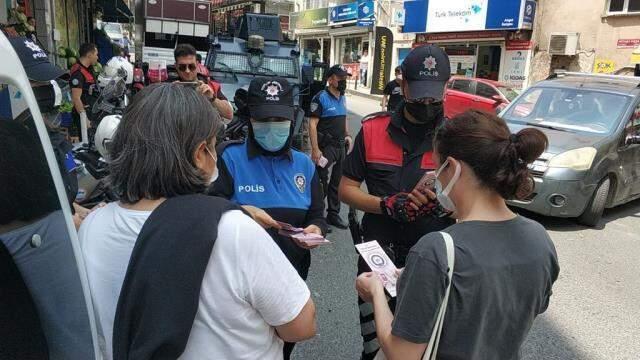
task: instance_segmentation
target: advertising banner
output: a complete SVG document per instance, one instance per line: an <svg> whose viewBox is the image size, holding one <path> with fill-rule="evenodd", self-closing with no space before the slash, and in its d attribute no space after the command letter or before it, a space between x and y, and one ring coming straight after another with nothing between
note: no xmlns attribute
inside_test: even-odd
<svg viewBox="0 0 640 360"><path fill-rule="evenodd" d="M295 29L305 29L319 27L328 26L328 8L318 8L320 9L315 9L303 11L298 13L294 13L296 19L295 25L296 25Z"/></svg>
<svg viewBox="0 0 640 360"><path fill-rule="evenodd" d="M329 8L329 23L337 23L354 20L358 19L358 3L356 2L341 5Z"/></svg>
<svg viewBox="0 0 640 360"><path fill-rule="evenodd" d="M535 1L530 0L417 0L415 1L405 1L404 6L406 14L404 32L425 32L429 33L467 31L528 29L532 26L535 14Z"/></svg>
<svg viewBox="0 0 640 360"><path fill-rule="evenodd" d="M389 80L392 61L393 35L390 29L383 27L375 27L375 49L373 71L371 74L371 94L375 94L382 95L385 87Z"/></svg>
<svg viewBox="0 0 640 360"><path fill-rule="evenodd" d="M358 0L358 11L357 26L367 27L369 26L373 26L375 22L375 18L374 3L372 0Z"/></svg>
<svg viewBox="0 0 640 360"><path fill-rule="evenodd" d="M531 54L531 50L505 50L505 58L502 82L517 90L521 90L526 83L529 72L529 67L530 63L529 59Z"/></svg>

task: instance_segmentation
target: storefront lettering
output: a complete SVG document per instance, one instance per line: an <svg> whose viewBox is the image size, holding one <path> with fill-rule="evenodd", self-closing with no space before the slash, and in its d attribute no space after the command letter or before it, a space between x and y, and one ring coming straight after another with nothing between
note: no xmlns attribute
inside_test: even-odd
<svg viewBox="0 0 640 360"><path fill-rule="evenodd" d="M378 88L383 89L384 89L385 85L385 78L384 74L386 69L386 61L385 54L387 46L387 37L386 35L382 35L380 41L379 53L380 61L380 66L378 80Z"/></svg>

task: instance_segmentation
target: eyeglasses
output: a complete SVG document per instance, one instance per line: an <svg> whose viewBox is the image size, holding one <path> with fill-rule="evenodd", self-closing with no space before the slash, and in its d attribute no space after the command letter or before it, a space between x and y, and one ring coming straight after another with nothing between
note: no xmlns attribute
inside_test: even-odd
<svg viewBox="0 0 640 360"><path fill-rule="evenodd" d="M176 67L178 71L182 72L186 72L187 70L187 68L192 72L196 70L196 64L192 63L188 64L177 64Z"/></svg>

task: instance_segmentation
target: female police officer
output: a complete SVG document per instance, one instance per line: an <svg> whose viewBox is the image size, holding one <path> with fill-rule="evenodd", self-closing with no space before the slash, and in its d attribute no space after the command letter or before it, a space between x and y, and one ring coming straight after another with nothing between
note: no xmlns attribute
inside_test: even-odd
<svg viewBox="0 0 640 360"><path fill-rule="evenodd" d="M221 145L218 151L219 156L218 161L219 176L210 190L211 194L227 198L243 206L259 223L265 227L302 278L306 280L310 263L310 247L289 237L277 234L280 227L276 220L304 228L305 233L325 234L327 226L324 216L324 204L321 187L315 165L308 156L290 148L294 114L292 89L287 80L279 78L255 78L250 84L248 92L248 103L251 119L248 138L243 142L234 142ZM295 344L287 343L284 348L284 355L287 360Z"/></svg>

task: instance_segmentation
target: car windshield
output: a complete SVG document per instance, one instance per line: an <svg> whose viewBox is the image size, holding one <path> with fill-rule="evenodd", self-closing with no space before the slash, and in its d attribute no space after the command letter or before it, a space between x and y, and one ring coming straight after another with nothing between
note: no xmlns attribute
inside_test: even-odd
<svg viewBox="0 0 640 360"><path fill-rule="evenodd" d="M525 124L533 126L552 128L569 131L577 131L601 134L607 134L615 130L619 119L626 108L630 98L624 95L588 90L581 90L562 88L543 88L539 87L530 89L513 104L509 108L503 117L507 122Z"/></svg>
<svg viewBox="0 0 640 360"><path fill-rule="evenodd" d="M514 100L519 94L513 89L509 87L499 86L497 86L498 89L503 96L510 102Z"/></svg>

